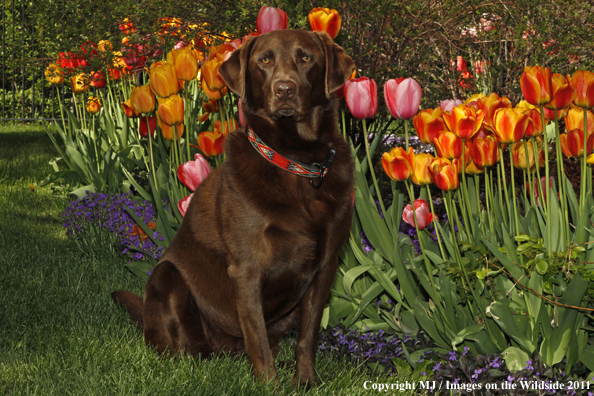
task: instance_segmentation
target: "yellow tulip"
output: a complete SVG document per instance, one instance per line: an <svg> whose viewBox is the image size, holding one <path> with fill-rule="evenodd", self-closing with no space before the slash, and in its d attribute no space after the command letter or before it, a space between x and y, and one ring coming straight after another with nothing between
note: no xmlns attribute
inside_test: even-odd
<svg viewBox="0 0 594 396"><path fill-rule="evenodd" d="M170 96L179 92L179 85L175 67L167 61L163 62L154 62L151 66L149 72L149 83L153 92L157 95L164 98Z"/></svg>
<svg viewBox="0 0 594 396"><path fill-rule="evenodd" d="M137 113L149 113L153 111L155 107L155 98L153 93L149 85L142 85L144 86L134 87L130 95L130 103Z"/></svg>
<svg viewBox="0 0 594 396"><path fill-rule="evenodd" d="M182 97L178 95L173 95L166 98L158 98L158 105L157 114L160 120L165 124L169 125L182 124L184 120L184 102Z"/></svg>

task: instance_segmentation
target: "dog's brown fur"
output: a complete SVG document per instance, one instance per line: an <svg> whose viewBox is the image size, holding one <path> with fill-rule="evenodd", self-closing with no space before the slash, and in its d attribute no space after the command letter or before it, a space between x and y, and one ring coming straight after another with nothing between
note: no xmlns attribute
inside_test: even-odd
<svg viewBox="0 0 594 396"><path fill-rule="evenodd" d="M291 174L270 163L254 150L243 130L230 133L225 142L226 159L197 189L178 232L148 281L143 299L127 291L116 291L112 295L144 330L145 341L160 352L208 355L216 351L246 352L253 365L255 376L265 381L275 379L274 356L282 335L299 326L299 335L296 351L295 383L312 385L316 380L314 362L322 313L337 267L337 256L349 233L352 212L353 166L350 148L337 131L337 100L330 94L345 83L354 69L354 62L324 33L313 33L302 30L272 32L250 39L221 66L220 73L231 90L242 97L242 108L248 123L260 138L280 154L306 164L321 163L328 157L332 145L336 150L335 159L320 189L314 189L307 178Z"/></svg>

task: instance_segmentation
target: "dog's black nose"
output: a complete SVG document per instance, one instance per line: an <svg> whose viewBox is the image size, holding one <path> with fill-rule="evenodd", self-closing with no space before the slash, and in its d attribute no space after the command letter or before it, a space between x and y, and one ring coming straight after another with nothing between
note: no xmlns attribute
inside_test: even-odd
<svg viewBox="0 0 594 396"><path fill-rule="evenodd" d="M284 99L291 98L295 94L296 90L296 84L290 81L279 81L274 84L274 91L276 96L280 99Z"/></svg>

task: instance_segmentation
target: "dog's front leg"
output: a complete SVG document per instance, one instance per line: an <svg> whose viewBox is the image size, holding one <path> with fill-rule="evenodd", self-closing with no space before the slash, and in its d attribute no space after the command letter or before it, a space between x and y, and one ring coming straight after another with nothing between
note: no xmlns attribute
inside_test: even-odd
<svg viewBox="0 0 594 396"><path fill-rule="evenodd" d="M277 381L273 358L268 339L263 310L262 299L262 276L258 268L255 268L249 265L241 265L229 260L231 264L228 268L228 272L234 288L235 294L236 307L247 353L250 360L253 366L255 377L260 379L264 382L268 382L271 380Z"/></svg>
<svg viewBox="0 0 594 396"><path fill-rule="evenodd" d="M317 378L314 367L317 344L323 310L337 269L337 256L330 259L315 277L312 283L299 304L300 318L299 335L296 350L296 371L293 380L293 384L304 386L308 388L317 383Z"/></svg>

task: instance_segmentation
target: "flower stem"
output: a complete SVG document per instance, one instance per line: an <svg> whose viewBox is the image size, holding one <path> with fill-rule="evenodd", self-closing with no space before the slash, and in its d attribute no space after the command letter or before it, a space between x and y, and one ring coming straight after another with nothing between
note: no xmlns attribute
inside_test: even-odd
<svg viewBox="0 0 594 396"><path fill-rule="evenodd" d="M433 221L439 223L439 218L435 214L433 203L432 195L431 194L429 185L425 186L427 192L430 204L431 210L431 212L434 217ZM446 257L444 253L443 247L441 241L441 239L437 225L435 225L435 227L436 235L439 247L442 257L442 258L445 262Z"/></svg>
<svg viewBox="0 0 594 396"><path fill-rule="evenodd" d="M548 144L546 132L546 125L544 117L544 106L542 103L540 106L541 113L541 117L543 128L543 137L545 156L545 181L547 192L547 196L549 200L551 196L550 193L549 177L550 177L549 165ZM547 252L549 257L553 256L552 255L552 229L550 208L550 204L546 204L547 242ZM544 196L543 199L544 202Z"/></svg>
<svg viewBox="0 0 594 396"><path fill-rule="evenodd" d="M363 126L363 130L364 140L367 157L368 162L369 170L371 174L376 194L380 204L384 218L394 236L394 231L392 228L392 221L388 221L387 215L378 185L372 163L371 154L369 149L369 145L367 135L367 131L366 120L364 119L362 120Z"/></svg>
<svg viewBox="0 0 594 396"><path fill-rule="evenodd" d="M514 209L514 213L515 225L516 235L520 234L519 222L518 217L518 212L516 195L515 186L515 173L513 163L513 156L511 148L509 151L510 159L511 186L512 192L512 196Z"/></svg>

